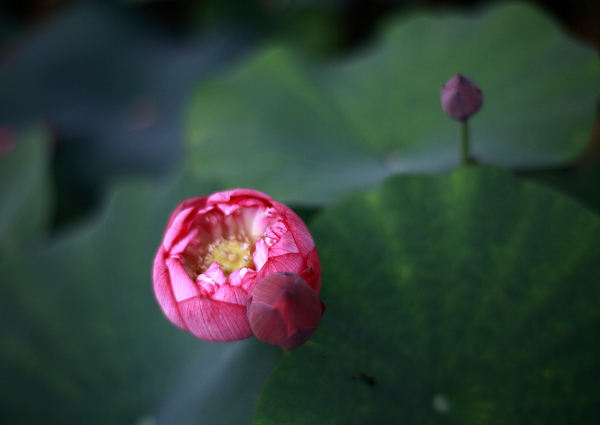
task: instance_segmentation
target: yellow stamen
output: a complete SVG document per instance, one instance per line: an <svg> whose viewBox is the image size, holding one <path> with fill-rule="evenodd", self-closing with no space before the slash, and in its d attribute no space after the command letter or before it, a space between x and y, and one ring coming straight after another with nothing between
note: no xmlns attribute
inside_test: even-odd
<svg viewBox="0 0 600 425"><path fill-rule="evenodd" d="M208 249L208 253L205 258L205 264L207 268L214 262L218 263L226 276L228 276L234 271L244 267L254 269L254 265L251 247L251 243L233 238L227 239L219 239L213 242Z"/></svg>

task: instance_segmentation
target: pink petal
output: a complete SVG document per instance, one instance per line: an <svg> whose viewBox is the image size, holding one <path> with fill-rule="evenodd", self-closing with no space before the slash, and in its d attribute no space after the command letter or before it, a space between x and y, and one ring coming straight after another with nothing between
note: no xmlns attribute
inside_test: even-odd
<svg viewBox="0 0 600 425"><path fill-rule="evenodd" d="M289 272L299 274L303 272L306 268L306 264L299 253L291 253L289 254L285 254L280 256L270 257L258 273L257 280L258 281L271 274L278 272Z"/></svg>
<svg viewBox="0 0 600 425"><path fill-rule="evenodd" d="M217 262L213 262L209 268L208 268L204 274L206 277L210 279L218 285L222 285L226 283L227 279L224 273L221 268Z"/></svg>
<svg viewBox="0 0 600 425"><path fill-rule="evenodd" d="M257 240L263 237L267 228L274 222L274 218L272 216L272 208L259 207L261 208L247 208L240 210L241 214L239 219L241 228L245 229L246 233L251 240Z"/></svg>
<svg viewBox="0 0 600 425"><path fill-rule="evenodd" d="M215 292L210 298L214 300L226 302L245 306L247 303L249 295L245 290L237 286L233 286L226 284L218 287Z"/></svg>
<svg viewBox="0 0 600 425"><path fill-rule="evenodd" d="M187 328L184 321L179 311L178 305L171 287L169 273L164 256L166 255L164 249L161 245L155 258L153 266L153 288L158 302L167 318L177 326L187 330Z"/></svg>
<svg viewBox="0 0 600 425"><path fill-rule="evenodd" d="M316 327L323 315L322 304L313 289L302 279L298 276L292 276L296 279L293 281L288 277L285 285L279 295L277 299L273 301L274 307L278 309L286 322L288 327L288 333L301 328L313 326Z"/></svg>
<svg viewBox="0 0 600 425"><path fill-rule="evenodd" d="M169 224L167 227L163 241L163 245L166 251L170 251L171 248L174 242L180 238L186 236L196 211L195 207L191 206L178 212L177 211L173 214Z"/></svg>
<svg viewBox="0 0 600 425"><path fill-rule="evenodd" d="M307 262L307 269L300 273L300 276L307 281L307 283L314 289L318 296L321 286L321 269L319 257L315 246L311 252L308 257Z"/></svg>
<svg viewBox="0 0 600 425"><path fill-rule="evenodd" d="M198 234L200 229L197 227L193 227L188 230L186 234L184 235L174 243L173 243L168 251L172 255L177 255L182 253L186 249L189 244Z"/></svg>
<svg viewBox="0 0 600 425"><path fill-rule="evenodd" d="M253 259L256 269L259 270L263 267L266 262L268 258L268 252L269 248L267 244L261 239L256 243L255 247L255 251L253 255Z"/></svg>
<svg viewBox="0 0 600 425"><path fill-rule="evenodd" d="M308 229L304 223L291 209L284 205L274 202L274 206L280 216L282 216L288 228L291 232L298 248L304 259L307 258L310 252L311 252L315 245Z"/></svg>
<svg viewBox="0 0 600 425"><path fill-rule="evenodd" d="M286 254L295 253L300 253L293 236L291 232L288 231L280 237L278 241L271 246L268 253L269 257L277 256Z"/></svg>
<svg viewBox="0 0 600 425"><path fill-rule="evenodd" d="M311 286L299 276L292 273L282 272L272 274L259 281L255 287L248 302L248 317L253 333L261 340L272 344L276 344L288 349L294 348L304 343L311 337L323 314L322 304Z"/></svg>
<svg viewBox="0 0 600 425"><path fill-rule="evenodd" d="M218 285L214 281L214 280L204 274L201 274L197 277L196 282L202 295L206 295L207 296L215 292Z"/></svg>
<svg viewBox="0 0 600 425"><path fill-rule="evenodd" d="M241 269L236 270L230 274L227 280L228 283L232 286L244 287L243 286L243 282L246 277L248 273L252 274L257 272L246 267L239 268Z"/></svg>
<svg viewBox="0 0 600 425"><path fill-rule="evenodd" d="M218 203L228 203L232 198L237 197L248 197L255 198L270 203L274 200L267 195L261 192L255 190L249 189L233 189L233 190L218 192L208 197L207 205L214 205Z"/></svg>
<svg viewBox="0 0 600 425"><path fill-rule="evenodd" d="M232 341L244 339L250 337L252 333L247 317L245 306L210 299L210 298L200 296L186 300L180 303L180 311L188 330L198 337L205 340L212 341Z"/></svg>
<svg viewBox="0 0 600 425"><path fill-rule="evenodd" d="M196 296L200 294L198 287L185 270L179 258L177 257L170 257L166 259L166 264L168 268L172 290L176 301L181 301Z"/></svg>
<svg viewBox="0 0 600 425"><path fill-rule="evenodd" d="M243 277L239 285L242 289L243 289L248 293L250 293L254 287L256 282L256 278L258 274L255 270L248 270L248 271Z"/></svg>
<svg viewBox="0 0 600 425"><path fill-rule="evenodd" d="M279 312L271 305L257 301L253 301L249 304L248 311L248 317L253 333L261 340L270 344L277 345L287 338L287 326Z"/></svg>
<svg viewBox="0 0 600 425"><path fill-rule="evenodd" d="M236 211L240 209L247 208L265 208L265 204L261 201L255 198L241 198L237 197L232 199L229 203L220 203L215 206L226 215L230 215Z"/></svg>
<svg viewBox="0 0 600 425"><path fill-rule="evenodd" d="M283 235L289 231L288 227L281 218L275 223L267 228L265 234L268 243L271 245L277 242Z"/></svg>
<svg viewBox="0 0 600 425"><path fill-rule="evenodd" d="M224 213L228 215L240 208L257 207L263 207L273 202L272 198L261 192L249 189L235 189L229 191L219 192L210 196L207 201L207 205L215 205Z"/></svg>

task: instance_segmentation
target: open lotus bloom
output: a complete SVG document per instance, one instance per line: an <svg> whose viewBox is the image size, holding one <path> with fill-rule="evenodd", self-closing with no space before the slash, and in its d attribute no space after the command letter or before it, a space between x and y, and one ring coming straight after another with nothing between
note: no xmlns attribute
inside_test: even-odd
<svg viewBox="0 0 600 425"><path fill-rule="evenodd" d="M176 325L205 340L214 341L230 341L244 339L253 334L248 317L247 306L250 295L259 281L274 273L287 272L300 276L316 297L310 300L322 308L318 298L321 276L320 264L314 242L305 224L290 208L257 191L246 189L237 189L187 200L178 206L169 220L165 234L154 261L153 276L155 295L166 316Z"/></svg>

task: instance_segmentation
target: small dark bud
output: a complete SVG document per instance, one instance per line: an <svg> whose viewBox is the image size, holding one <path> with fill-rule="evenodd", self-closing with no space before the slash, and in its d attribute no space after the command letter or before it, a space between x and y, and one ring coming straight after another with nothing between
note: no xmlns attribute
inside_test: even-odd
<svg viewBox="0 0 600 425"><path fill-rule="evenodd" d="M456 121L465 121L477 112L481 108L483 100L482 92L476 84L471 80L459 74L449 79L440 91L440 99L442 107L447 116Z"/></svg>

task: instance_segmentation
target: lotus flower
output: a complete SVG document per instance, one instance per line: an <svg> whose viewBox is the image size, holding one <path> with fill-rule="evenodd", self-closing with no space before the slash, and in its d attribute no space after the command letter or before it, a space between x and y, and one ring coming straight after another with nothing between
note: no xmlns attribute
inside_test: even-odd
<svg viewBox="0 0 600 425"><path fill-rule="evenodd" d="M248 318L247 306L250 295L258 282L273 273L287 272L299 275L318 297L320 289L320 263L313 239L304 223L290 208L257 191L246 189L238 189L186 200L178 206L171 216L162 242L155 257L153 272L154 289L157 300L168 319L178 326L205 340L212 341L230 341L244 339L253 334Z"/></svg>
<svg viewBox="0 0 600 425"><path fill-rule="evenodd" d="M442 88L440 92L440 99L442 107L447 116L456 121L464 121L476 113L481 108L483 100L483 96L481 91L477 85L471 80L459 74L458 74L448 80Z"/></svg>

